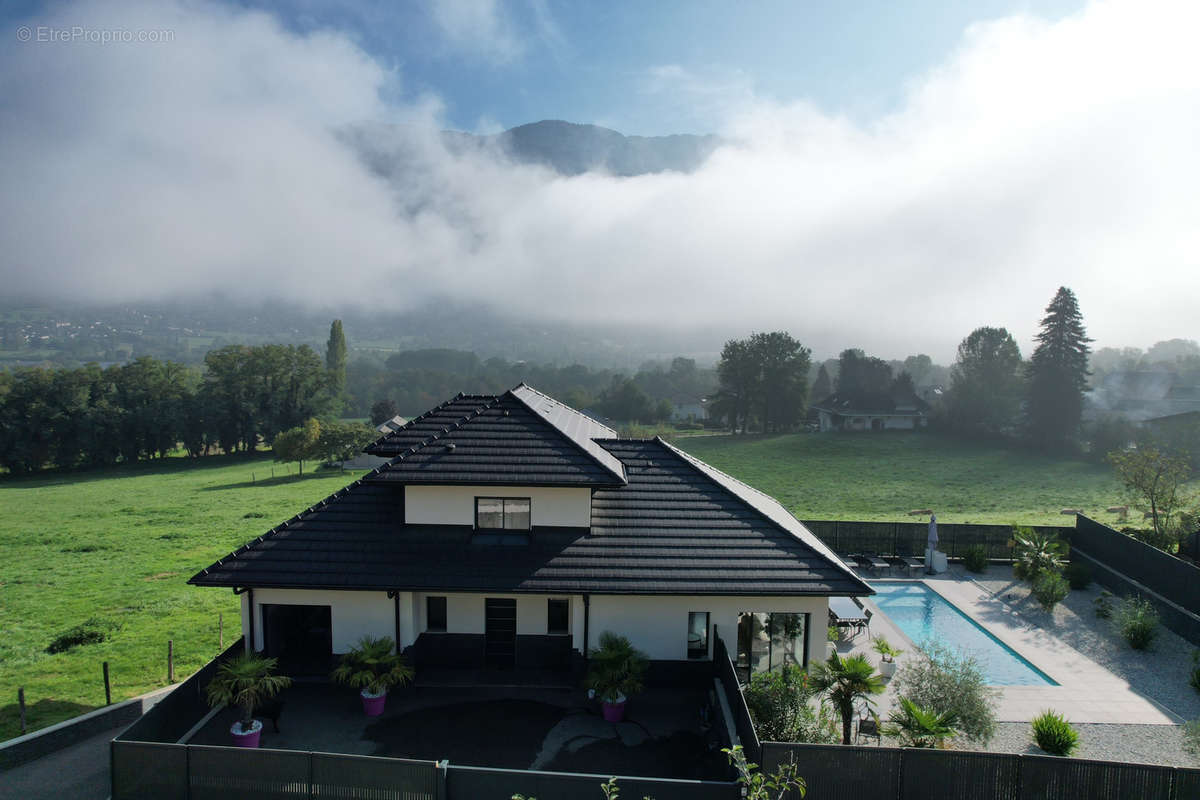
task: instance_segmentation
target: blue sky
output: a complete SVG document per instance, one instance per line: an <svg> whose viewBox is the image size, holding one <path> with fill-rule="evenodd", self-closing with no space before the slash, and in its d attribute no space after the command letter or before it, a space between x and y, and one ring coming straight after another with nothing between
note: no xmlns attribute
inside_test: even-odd
<svg viewBox="0 0 1200 800"><path fill-rule="evenodd" d="M650 0L643 2L556 2L552 0L443 0L439 3L340 0L336 2L251 2L241 5L272 11L298 32L332 28L348 34L376 58L396 71L402 100L432 93L444 102L446 124L462 130L483 130L548 119L604 124L630 134L708 133L718 130L727 107L750 94L781 103L809 100L827 111L866 120L896 108L907 83L945 59L971 23L1026 12L1052 21L1081 7L1080 0L940 0L821 2L790 0Z"/></svg>

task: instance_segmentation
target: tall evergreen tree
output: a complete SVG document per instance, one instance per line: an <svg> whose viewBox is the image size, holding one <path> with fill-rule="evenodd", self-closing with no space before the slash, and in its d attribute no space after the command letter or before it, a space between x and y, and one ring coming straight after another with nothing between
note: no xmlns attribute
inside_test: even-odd
<svg viewBox="0 0 1200 800"><path fill-rule="evenodd" d="M1077 440L1079 432L1088 373L1089 342L1074 292L1061 286L1047 308L1036 339L1038 343L1030 361L1026 412L1029 435L1036 441L1061 446Z"/></svg>
<svg viewBox="0 0 1200 800"><path fill-rule="evenodd" d="M814 402L818 402L822 400L832 393L833 384L826 366L822 363L819 368L818 373L813 385L812 394L812 398Z"/></svg>
<svg viewBox="0 0 1200 800"><path fill-rule="evenodd" d="M335 319L331 324L329 337L326 350L326 368L328 376L329 390L333 405L333 413L340 413L342 406L342 400L346 382L347 347L341 319Z"/></svg>

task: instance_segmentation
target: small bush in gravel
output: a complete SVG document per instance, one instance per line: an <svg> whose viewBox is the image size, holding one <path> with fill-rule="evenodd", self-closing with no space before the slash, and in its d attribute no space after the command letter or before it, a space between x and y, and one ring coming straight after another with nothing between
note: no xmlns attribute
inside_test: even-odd
<svg viewBox="0 0 1200 800"><path fill-rule="evenodd" d="M1131 596L1123 599L1116 611L1115 619L1118 629L1131 648L1141 650L1148 648L1158 633L1159 615L1151 602L1139 596Z"/></svg>
<svg viewBox="0 0 1200 800"><path fill-rule="evenodd" d="M937 714L954 712L956 719L954 727L968 738L985 745L996 732L995 707L998 693L989 687L980 664L967 652L953 649L935 640L925 640L901 667L893 681L893 687L898 696L906 696L918 705Z"/></svg>
<svg viewBox="0 0 1200 800"><path fill-rule="evenodd" d="M1096 617L1107 619L1112 616L1113 606L1113 596L1111 592L1106 591L1102 591L1100 595L1093 600L1093 604Z"/></svg>
<svg viewBox="0 0 1200 800"><path fill-rule="evenodd" d="M1198 692L1200 692L1200 650L1194 650L1192 657L1192 665L1189 677L1189 684Z"/></svg>
<svg viewBox="0 0 1200 800"><path fill-rule="evenodd" d="M1186 723L1184 727L1184 748L1194 755L1200 756L1200 718Z"/></svg>
<svg viewBox="0 0 1200 800"><path fill-rule="evenodd" d="M1032 721L1033 736L1039 748L1052 755L1067 756L1078 747L1078 734L1063 715L1047 710Z"/></svg>
<svg viewBox="0 0 1200 800"><path fill-rule="evenodd" d="M1067 580L1060 574L1049 571L1044 571L1035 578L1033 584L1033 594L1045 611L1051 612L1056 604L1065 599L1070 590Z"/></svg>
<svg viewBox="0 0 1200 800"><path fill-rule="evenodd" d="M988 564L987 552L983 545L973 545L966 550L963 557L963 562L965 567L972 572L977 573L982 573L986 571Z"/></svg>
<svg viewBox="0 0 1200 800"><path fill-rule="evenodd" d="M1064 574L1070 585L1070 588L1074 590L1082 590L1087 588L1092 582L1092 570L1087 564L1073 561L1067 565Z"/></svg>

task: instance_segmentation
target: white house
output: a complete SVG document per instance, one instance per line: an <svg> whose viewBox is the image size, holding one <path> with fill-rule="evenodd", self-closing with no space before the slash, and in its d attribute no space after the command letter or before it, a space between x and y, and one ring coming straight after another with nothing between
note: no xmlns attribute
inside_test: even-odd
<svg viewBox="0 0 1200 800"><path fill-rule="evenodd" d="M857 431L912 430L926 426L928 421L929 404L910 391L862 393L835 393L813 404L811 408L818 414L819 431Z"/></svg>
<svg viewBox="0 0 1200 800"><path fill-rule="evenodd" d="M391 636L420 671L458 668L577 670L604 630L626 635L662 669L711 660L715 634L749 671L823 658L829 595L869 595L872 590L776 501L663 441L618 439L615 431L523 384L500 395L460 395L380 438L365 451L388 462L192 577L195 585L232 588L242 596L242 625L250 647L281 658L292 674L326 672L333 654L343 653L364 635Z"/></svg>

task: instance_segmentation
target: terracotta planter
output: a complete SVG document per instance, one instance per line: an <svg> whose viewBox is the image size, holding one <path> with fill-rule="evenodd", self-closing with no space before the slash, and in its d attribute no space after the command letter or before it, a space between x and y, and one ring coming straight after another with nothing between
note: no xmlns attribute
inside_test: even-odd
<svg viewBox="0 0 1200 800"><path fill-rule="evenodd" d="M367 716L380 716L384 711L387 693L385 691L377 696L370 694L365 688L360 694L364 711Z"/></svg>
<svg viewBox="0 0 1200 800"><path fill-rule="evenodd" d="M624 718L625 706L627 698L621 693L614 702L602 701L602 715L604 720L611 723L621 722Z"/></svg>
<svg viewBox="0 0 1200 800"><path fill-rule="evenodd" d="M253 720L249 731L243 732L241 728L241 722L235 722L230 730L234 746L238 747L253 748L259 747L261 732L263 728L263 723L258 720Z"/></svg>

